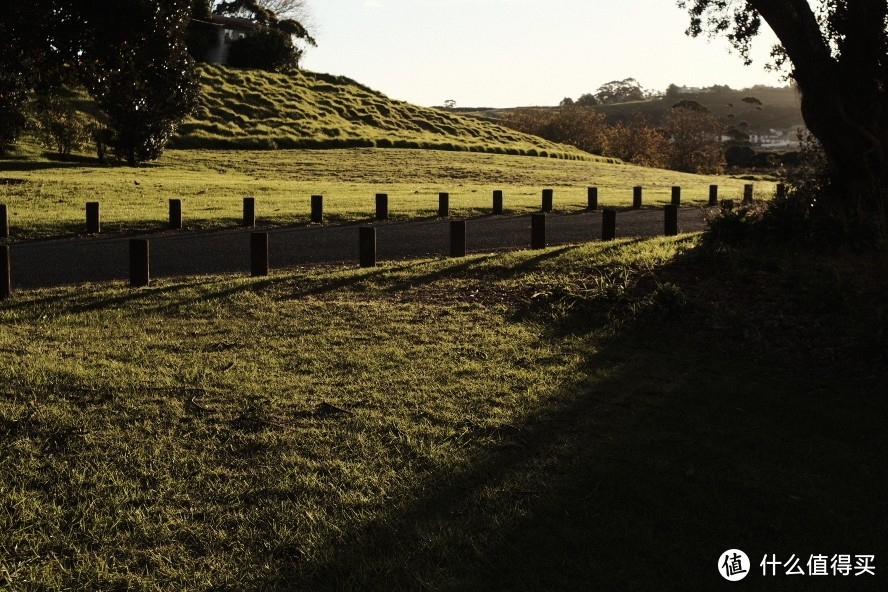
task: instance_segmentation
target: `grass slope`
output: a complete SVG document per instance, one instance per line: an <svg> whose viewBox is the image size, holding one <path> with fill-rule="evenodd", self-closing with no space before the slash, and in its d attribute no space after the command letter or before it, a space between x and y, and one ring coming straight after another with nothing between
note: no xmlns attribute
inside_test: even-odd
<svg viewBox="0 0 888 592"><path fill-rule="evenodd" d="M276 74L255 70L232 69L220 66L202 66L200 104L195 115L184 122L172 142L172 147L250 149L376 147L414 148L589 159L594 157L575 148L554 143L496 125L437 109L425 108L394 100L344 77L301 71L288 74Z"/></svg>
<svg viewBox="0 0 888 592"><path fill-rule="evenodd" d="M15 590L251 591L274 590L724 590L715 562L728 547L744 550L754 562L746 588L792 590L885 590L886 513L886 371L886 274L879 264L781 252L717 248L687 236L388 265L374 269L294 270L264 279L222 277L164 281L138 292L119 284L22 292L0 308L0 588ZM763 578L757 564L766 553L781 561L817 554L875 554L876 576Z"/></svg>
<svg viewBox="0 0 888 592"><path fill-rule="evenodd" d="M739 199L746 180L728 177L710 177L596 161L567 160L459 152L388 149L346 149L340 150L278 150L274 151L168 150L159 162L135 168L98 166L93 164L67 163L30 158L0 161L0 203L7 204L13 241L84 233L84 203L100 200L104 232L158 231L167 228L169 197L183 199L185 226L190 229L224 228L239 225L243 195L256 196L258 221L263 226L308 223L311 194L325 195L325 212L331 222L365 221L374 214L374 195L381 191L389 194L393 218L436 216L438 191L450 192L453 216L481 216L490 212L492 190L503 190L506 212L513 215L539 210L541 187L555 188L555 209L574 212L586 206L586 186L599 185L601 206L628 207L632 202L632 186L645 186L645 204L656 206L669 202L671 185L683 186L682 203L699 206L707 201L709 184L719 184L722 198ZM757 181L756 186L760 199L773 194L773 182Z"/></svg>

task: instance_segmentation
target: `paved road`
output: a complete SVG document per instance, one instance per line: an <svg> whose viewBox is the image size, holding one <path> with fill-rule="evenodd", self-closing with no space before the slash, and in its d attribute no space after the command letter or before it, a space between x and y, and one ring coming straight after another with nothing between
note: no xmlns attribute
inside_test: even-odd
<svg viewBox="0 0 888 592"><path fill-rule="evenodd" d="M41 241L13 244L10 248L13 289L24 289L57 285L129 279L129 238L146 238L150 241L151 277L162 277L240 272L248 272L250 268L249 251L251 229L234 229L226 231L165 233L123 237L117 236ZM358 262L358 225L310 225L269 229L269 265L274 268L323 263ZM377 222L372 224L377 230L378 261L447 255L449 251L449 221L440 219L397 222ZM467 251L474 252L530 248L531 216L488 216L467 220ZM585 212L574 214L547 214L547 244L552 245L583 242L601 239L601 212ZM617 237L656 236L664 232L663 210L631 210L618 212L617 221ZM702 209L684 208L679 211L679 228L683 233L705 229Z"/></svg>

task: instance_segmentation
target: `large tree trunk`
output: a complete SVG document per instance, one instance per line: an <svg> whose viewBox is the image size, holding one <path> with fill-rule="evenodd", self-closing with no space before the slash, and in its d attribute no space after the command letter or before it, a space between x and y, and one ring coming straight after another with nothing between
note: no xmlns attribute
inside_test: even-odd
<svg viewBox="0 0 888 592"><path fill-rule="evenodd" d="M885 55L884 26L887 8L884 0L852 0L835 25L849 31L839 42L839 55L834 55L807 0L749 0L751 4L771 27L781 42L793 66L793 74L802 95L802 113L809 130L821 143L831 166L832 191L826 196L833 213L847 222L849 229L876 229L883 247L888 244L888 124L886 120Z"/></svg>

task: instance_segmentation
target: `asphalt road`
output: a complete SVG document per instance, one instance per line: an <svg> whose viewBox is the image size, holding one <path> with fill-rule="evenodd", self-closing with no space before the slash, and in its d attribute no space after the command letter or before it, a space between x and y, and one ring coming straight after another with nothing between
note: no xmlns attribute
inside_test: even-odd
<svg viewBox="0 0 888 592"><path fill-rule="evenodd" d="M13 290L71 284L129 279L129 239L146 238L150 242L151 278L226 273L248 273L250 268L250 234L254 229L241 228L214 232L187 231L159 233L136 236L103 236L28 242L10 245ZM269 260L271 269L325 263L357 263L359 225L376 227L378 261L444 256L449 254L449 221L442 219L419 220L340 225L309 225L262 230L269 233ZM531 216L487 216L467 220L466 242L468 253L530 248ZM587 242L601 239L601 211L570 214L547 214L546 227L547 245ZM661 235L664 230L664 212L658 209L620 211L617 217L616 237L645 237ZM691 232L705 229L704 210L697 208L682 208L679 212L679 232Z"/></svg>

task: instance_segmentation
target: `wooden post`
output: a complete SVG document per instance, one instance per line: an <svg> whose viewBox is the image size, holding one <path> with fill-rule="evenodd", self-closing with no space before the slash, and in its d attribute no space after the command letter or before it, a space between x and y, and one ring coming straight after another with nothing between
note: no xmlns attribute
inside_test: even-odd
<svg viewBox="0 0 888 592"><path fill-rule="evenodd" d="M598 187L587 187L587 209L594 211L598 209Z"/></svg>
<svg viewBox="0 0 888 592"><path fill-rule="evenodd" d="M9 232L8 213L6 204L0 204L0 238L4 238L9 237Z"/></svg>
<svg viewBox="0 0 888 592"><path fill-rule="evenodd" d="M389 215L388 208L388 195L383 193L377 193L376 196L376 220L387 220Z"/></svg>
<svg viewBox="0 0 888 592"><path fill-rule="evenodd" d="M268 233L260 232L252 232L250 238L251 277L260 277L267 276L269 272L269 266Z"/></svg>
<svg viewBox="0 0 888 592"><path fill-rule="evenodd" d="M86 221L87 233L94 234L99 234L101 230L100 215L100 202L88 202L86 205Z"/></svg>
<svg viewBox="0 0 888 592"><path fill-rule="evenodd" d="M642 206L642 200L643 188L640 186L634 186L633 189L633 209L640 209Z"/></svg>
<svg viewBox="0 0 888 592"><path fill-rule="evenodd" d="M708 206L718 206L718 185L714 184L709 186L709 199Z"/></svg>
<svg viewBox="0 0 888 592"><path fill-rule="evenodd" d="M11 279L11 266L10 247L7 245L0 245L0 300L4 300L10 298L12 290Z"/></svg>
<svg viewBox="0 0 888 592"><path fill-rule="evenodd" d="M776 185L775 196L778 199L786 199L786 187L784 183L779 183Z"/></svg>
<svg viewBox="0 0 888 592"><path fill-rule="evenodd" d="M602 241L607 241L614 240L616 232L616 216L617 214L616 210L610 209L603 210L602 225Z"/></svg>
<svg viewBox="0 0 888 592"><path fill-rule="evenodd" d="M493 190L493 202L492 211L493 215L503 215L503 190Z"/></svg>
<svg viewBox="0 0 888 592"><path fill-rule="evenodd" d="M681 200L681 186L673 186L671 189L671 204L675 206L680 206Z"/></svg>
<svg viewBox="0 0 888 592"><path fill-rule="evenodd" d="M542 249L546 247L546 215L542 213L531 215L532 221L531 246L532 249Z"/></svg>
<svg viewBox="0 0 888 592"><path fill-rule="evenodd" d="M752 203L754 198L753 197L753 184L744 184L743 203L745 204Z"/></svg>
<svg viewBox="0 0 888 592"><path fill-rule="evenodd" d="M373 227L359 227L359 258L360 268L376 267L376 229Z"/></svg>
<svg viewBox="0 0 888 592"><path fill-rule="evenodd" d="M449 217L449 193L445 192L440 192L438 198L439 196L438 216L444 218Z"/></svg>
<svg viewBox="0 0 888 592"><path fill-rule="evenodd" d="M542 189L542 199L541 212L545 213L553 211L553 189Z"/></svg>
<svg viewBox="0 0 888 592"><path fill-rule="evenodd" d="M450 221L450 256L455 258L464 257L466 256L466 220Z"/></svg>
<svg viewBox="0 0 888 592"><path fill-rule="evenodd" d="M678 210L679 206L674 204L664 206L665 211L664 232L666 236L674 236L678 234Z"/></svg>
<svg viewBox="0 0 888 592"><path fill-rule="evenodd" d="M243 197L243 220L242 225L245 227L255 227L256 223L255 208L255 197Z"/></svg>
<svg viewBox="0 0 888 592"><path fill-rule="evenodd" d="M323 201L323 195L311 195L311 222L320 224L324 222Z"/></svg>
<svg viewBox="0 0 888 592"><path fill-rule="evenodd" d="M130 287L144 287L149 285L150 281L150 266L149 243L147 239L130 239L129 244L130 266Z"/></svg>
<svg viewBox="0 0 888 592"><path fill-rule="evenodd" d="M169 199L169 220L170 228L174 230L182 229L183 225L182 203L181 199Z"/></svg>

